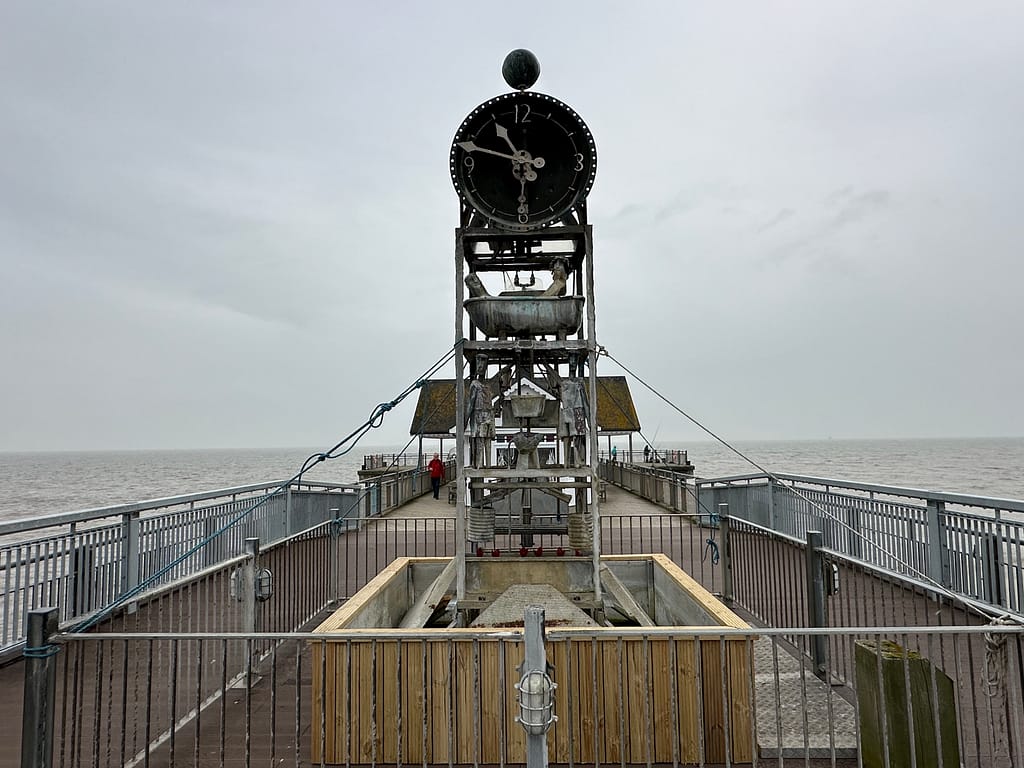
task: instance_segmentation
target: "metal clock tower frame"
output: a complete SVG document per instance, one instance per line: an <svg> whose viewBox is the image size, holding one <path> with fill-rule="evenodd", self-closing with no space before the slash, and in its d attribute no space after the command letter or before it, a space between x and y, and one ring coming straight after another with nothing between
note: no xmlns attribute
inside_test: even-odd
<svg viewBox="0 0 1024 768"><path fill-rule="evenodd" d="M598 489L597 356L592 227L587 221L586 196L596 169L596 150L583 122L573 113L591 145L589 181L554 224L530 225L521 221L507 225L495 221L477 199L469 197L452 171L461 199L460 224L455 231L454 264L455 291L454 332L456 341L463 340L463 359L456 358L456 596L459 621L468 622L482 597L466 587L477 582L475 571L493 557L532 559L538 568L563 568L576 574L573 600L596 616L602 616L600 508ZM496 548L493 509L488 510L488 499L521 493L524 500L539 491L573 492L576 504L564 527L541 526L532 531L529 513L516 521L515 531L531 542L533 533L561 536L557 550ZM539 466L535 458L524 462L524 451L519 450L517 466L495 465L489 446L485 457L476 447L469 419L476 400L463 365L467 363L469 380L501 382L488 388L488 403L495 399L503 410L501 431L491 439L554 438L557 461ZM565 295L537 298L538 291L508 291L481 299L481 281L469 276L516 272L542 273L564 268ZM503 399L504 386L525 379L550 382L564 399L547 397L548 419L508 419L509 403ZM505 148L511 174L500 164L493 166L506 175L514 193L519 179L525 198L529 186L522 175L537 167L535 179L558 162L554 150L545 151L544 166L522 149L514 156ZM585 386L586 430L581 432L580 408L576 408L576 431L571 439L552 431L552 411L560 423L565 420L565 389L574 387L578 393ZM543 319L544 312L568 310L583 304L578 326ZM489 321L490 306L515 314L521 322ZM483 307L484 319L468 310L474 302ZM571 158L565 161L579 169L583 161ZM497 135L512 145L499 126ZM481 143L463 142L475 151ZM507 433L519 428L516 437Z"/></svg>

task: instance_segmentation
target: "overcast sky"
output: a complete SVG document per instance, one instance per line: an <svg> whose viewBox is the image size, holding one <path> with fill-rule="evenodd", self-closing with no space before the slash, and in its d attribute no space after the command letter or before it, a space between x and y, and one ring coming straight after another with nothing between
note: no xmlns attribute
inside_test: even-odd
<svg viewBox="0 0 1024 768"><path fill-rule="evenodd" d="M598 173L589 204L595 239L598 342L679 406L728 439L1024 435L1021 277L1024 270L1024 5L1019 2L589 3L268 3L5 2L0 5L0 450L210 447L329 446L363 422L375 404L395 397L453 343L453 234L459 210L448 172L449 145L460 122L476 104L508 90L499 72L505 53L520 46L535 51L543 70L535 89L570 103L587 121L598 144ZM633 383L644 432L662 442L704 435ZM404 443L414 403L410 397L367 442ZM602 359L600 374L622 373Z"/></svg>

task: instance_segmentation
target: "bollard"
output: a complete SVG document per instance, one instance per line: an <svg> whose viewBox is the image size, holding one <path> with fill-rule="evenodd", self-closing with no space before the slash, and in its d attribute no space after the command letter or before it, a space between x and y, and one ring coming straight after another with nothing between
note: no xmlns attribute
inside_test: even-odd
<svg viewBox="0 0 1024 768"><path fill-rule="evenodd" d="M827 626L824 577L824 561L821 551L823 540L822 532L808 530L807 535L807 558L806 562L807 578L807 598L809 626L813 628L823 628ZM812 635L810 639L810 650L814 674L820 678L825 679L827 667L827 638L823 635Z"/></svg>
<svg viewBox="0 0 1024 768"><path fill-rule="evenodd" d="M49 644L49 638L58 632L57 608L38 608L28 612L26 646L24 650L25 668L21 761L21 768L49 768L52 764L54 732L54 715L57 647Z"/></svg>

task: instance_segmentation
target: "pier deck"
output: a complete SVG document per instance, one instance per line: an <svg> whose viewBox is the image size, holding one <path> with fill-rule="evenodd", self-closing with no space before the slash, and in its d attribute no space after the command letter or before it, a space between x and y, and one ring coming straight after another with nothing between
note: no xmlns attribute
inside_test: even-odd
<svg viewBox="0 0 1024 768"><path fill-rule="evenodd" d="M765 758L790 757L803 759L805 752L825 758L833 749L838 757L856 759L856 735L855 712L852 704L841 696L828 694L829 686L802 667L799 658L779 651L777 681L776 664L770 641L762 639L755 642L755 679L758 743L773 745L760 753ZM696 525L674 526L672 541L661 537L662 528L649 525L631 526L611 525L612 536L603 543L606 552L638 551L636 547L646 543L655 551L669 551L681 555L679 563L688 573L711 589L719 580L711 578L710 551L706 545L712 531ZM665 513L662 507L608 483L605 500L600 503L601 514L609 517L634 516L641 520ZM455 507L446 502L446 490L442 488L441 499L435 500L428 493L390 514L385 519L455 517ZM776 707L776 686L782 706ZM831 702L831 718L827 711Z"/></svg>
<svg viewBox="0 0 1024 768"><path fill-rule="evenodd" d="M225 698L211 704L198 720L198 738L195 719L176 731L173 760L169 740L148 754L148 764L244 765L246 752L308 763L311 739L310 706L312 667L304 642L283 643L274 656L273 673L264 673L250 689L233 688ZM855 757L853 707L805 669L797 658L780 650L777 664L769 641L755 641L755 680L758 744L773 745L760 753L765 758L781 755L805 764L803 755L827 757L831 750L842 760ZM707 543L714 531L691 524L686 518L674 514L670 527L658 522L665 510L610 484L600 510L606 522L603 543L605 553L652 551L667 553L696 579L712 590L720 581ZM345 535L365 557L364 573L346 573L346 580L372 578L372 564L397 554L396 539L408 538L411 530L424 554L451 552L454 536L453 526L417 526L416 520L454 519L455 507L447 503L446 492L436 501L429 493ZM0 740L15 747L7 755L19 754L23 666L20 662L0 667ZM96 658L78 658L58 665L58 693L69 675L79 676L79 704L103 706L95 684ZM126 643L122 652L112 644L102 687L117 690L130 687L120 671L121 653L131 654ZM165 704L158 698L142 701L154 722L169 722L166 716L155 717ZM103 727L112 731L103 737L116 747L121 738L119 722L106 722ZM252 728L251 723L268 721L273 710L278 728ZM137 728L130 711L124 731ZM83 734L65 733L63 739L82 740ZM67 743L63 747L74 753L82 748ZM141 654L145 643L132 643Z"/></svg>

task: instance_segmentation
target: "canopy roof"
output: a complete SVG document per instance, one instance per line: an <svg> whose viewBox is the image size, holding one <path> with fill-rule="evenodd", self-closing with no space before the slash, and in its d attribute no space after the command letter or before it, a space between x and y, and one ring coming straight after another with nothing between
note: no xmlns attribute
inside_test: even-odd
<svg viewBox="0 0 1024 768"><path fill-rule="evenodd" d="M420 389L417 405L410 428L410 435L422 435L426 437L450 437L454 435L455 425L455 380L433 379L424 382ZM610 434L625 434L639 431L641 428L627 381L623 376L598 376L597 381L597 420L599 433Z"/></svg>

